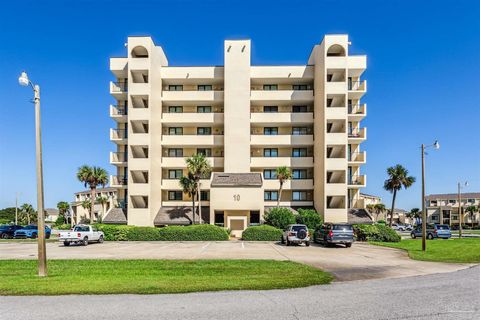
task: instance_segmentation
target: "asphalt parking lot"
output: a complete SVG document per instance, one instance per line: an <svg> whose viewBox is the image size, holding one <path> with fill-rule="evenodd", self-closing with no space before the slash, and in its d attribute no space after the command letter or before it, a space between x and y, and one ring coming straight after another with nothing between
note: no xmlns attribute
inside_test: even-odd
<svg viewBox="0 0 480 320"><path fill-rule="evenodd" d="M64 247L61 243L53 242L47 242L47 255L49 259L260 259L289 260L308 264L332 273L338 281L391 278L413 276L457 271L471 266L471 264L456 264L429 262L410 260L405 251L361 243L356 243L350 248L338 247L325 247L314 244L309 247L301 246L293 246L287 247L279 243L267 242L250 242L236 241L214 242L139 242L106 242L102 244L91 244L87 246L76 246ZM0 242L0 259L36 259L37 244L33 242Z"/></svg>

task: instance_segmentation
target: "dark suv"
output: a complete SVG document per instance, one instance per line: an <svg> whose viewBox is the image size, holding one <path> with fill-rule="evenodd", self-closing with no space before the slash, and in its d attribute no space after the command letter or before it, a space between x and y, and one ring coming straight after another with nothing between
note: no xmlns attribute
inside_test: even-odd
<svg viewBox="0 0 480 320"><path fill-rule="evenodd" d="M17 225L0 225L0 238L4 239L13 238L14 236L15 231L23 228L23 226Z"/></svg>
<svg viewBox="0 0 480 320"><path fill-rule="evenodd" d="M314 234L314 240L316 243L320 243L324 245L337 244L344 244L347 248L351 247L354 240L354 234L352 225L348 224L344 224L326 223L316 230Z"/></svg>

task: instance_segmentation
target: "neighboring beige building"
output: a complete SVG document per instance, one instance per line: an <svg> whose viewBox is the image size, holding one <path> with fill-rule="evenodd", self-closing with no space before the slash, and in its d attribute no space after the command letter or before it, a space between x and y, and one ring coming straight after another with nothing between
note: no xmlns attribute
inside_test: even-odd
<svg viewBox="0 0 480 320"><path fill-rule="evenodd" d="M118 170L111 178L109 185L117 190L118 198L124 204L129 224L147 226L191 223L191 200L182 192L178 182L179 177L186 174L185 158L198 153L205 154L213 169L212 177L201 180L202 198L202 222L223 225L238 234L248 226L262 221L265 208L276 206L279 184L273 173L278 166L286 166L292 169L293 179L285 184L280 204L285 207L314 207L329 222L346 222L349 209L362 209L365 205L359 191L366 185L366 175L360 170L366 159L366 152L360 147L366 138L366 128L361 126L361 121L366 115L366 105L360 101L366 91L367 83L361 77L366 68L366 55L349 55L349 40L347 35L327 35L319 45L315 45L306 65L256 66L251 64L251 40L225 40L224 45L224 66L170 66L162 48L155 45L150 37L128 37L126 57L110 58L110 68L116 79L110 83L110 93L116 101L110 108L110 114L117 126L110 131L110 140L116 144L116 150L110 154L110 161Z"/></svg>
<svg viewBox="0 0 480 320"><path fill-rule="evenodd" d="M433 194L426 197L427 207L427 221L430 223L434 223L454 225L459 225L459 207L458 194ZM462 209L464 214L463 219L463 224L474 225L480 224L480 214L478 211L478 207L480 204L480 193L462 193L461 196ZM468 206L477 206L477 213L476 211L472 217L468 212L465 211Z"/></svg>
<svg viewBox="0 0 480 320"><path fill-rule="evenodd" d="M381 197L375 195L371 195L363 193L360 193L360 199L362 199L365 206L365 207L369 205L374 205L382 203L382 201Z"/></svg>
<svg viewBox="0 0 480 320"><path fill-rule="evenodd" d="M105 204L97 203L94 204L94 221L98 221L100 217L104 223L116 223L121 224L126 222L125 214L121 209L117 210L124 205L117 197L117 188L107 187L105 188L98 188L96 191L96 198L102 197L108 200ZM84 201L91 202L91 192L90 190L74 193L74 200L70 205L72 210L75 223L79 223L84 219L90 217L89 209L83 207Z"/></svg>

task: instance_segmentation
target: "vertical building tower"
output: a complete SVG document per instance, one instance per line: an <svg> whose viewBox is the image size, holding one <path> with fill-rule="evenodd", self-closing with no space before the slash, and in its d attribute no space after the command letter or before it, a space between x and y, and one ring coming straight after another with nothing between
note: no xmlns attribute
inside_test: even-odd
<svg viewBox="0 0 480 320"><path fill-rule="evenodd" d="M117 80L110 84L110 91L117 103L109 108L116 125L109 136L118 149L110 155L111 162L118 170L109 183L118 190L119 207L123 207L130 225L154 225L189 224L193 218L191 210L192 201L181 189L178 179L187 173L185 159L200 152L206 156L213 170L212 176L201 180L202 213L196 217L202 222L223 225L239 235L248 225L262 222L264 210L277 205L279 184L275 174L276 167L287 166L292 172L293 178L285 183L279 206L294 208L314 208L329 222L348 222L350 212L364 208L359 190L366 185L366 178L360 169L367 159L360 145L366 138L366 129L359 124L366 115L366 105L359 102L366 91L366 83L361 76L366 67L366 56L353 56L348 54L348 35L326 35L322 43L314 47L307 65L293 66L251 66L250 40L227 40L224 44L224 66L182 67L170 67L161 47L155 45L150 37L130 37L127 44L128 56L124 58L110 58L110 68Z"/></svg>

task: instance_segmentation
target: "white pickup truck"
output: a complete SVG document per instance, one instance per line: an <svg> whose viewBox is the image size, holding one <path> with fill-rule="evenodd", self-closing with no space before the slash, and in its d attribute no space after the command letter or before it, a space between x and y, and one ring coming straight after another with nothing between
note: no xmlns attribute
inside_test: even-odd
<svg viewBox="0 0 480 320"><path fill-rule="evenodd" d="M81 245L87 246L89 242L97 241L99 243L103 243L104 239L104 234L102 231L98 231L95 226L85 225L76 225L73 230L62 232L60 232L59 237L59 241L64 243L65 246L69 246L71 242L72 243L83 244Z"/></svg>

